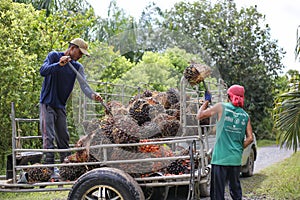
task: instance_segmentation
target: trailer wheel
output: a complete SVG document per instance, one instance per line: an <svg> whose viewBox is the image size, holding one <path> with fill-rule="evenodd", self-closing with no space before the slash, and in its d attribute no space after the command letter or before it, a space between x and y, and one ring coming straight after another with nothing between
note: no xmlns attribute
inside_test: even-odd
<svg viewBox="0 0 300 200"><path fill-rule="evenodd" d="M210 195L210 188L211 178L211 174L209 173L206 178L207 178L207 181L204 183L200 184L200 196L203 197L209 197Z"/></svg>
<svg viewBox="0 0 300 200"><path fill-rule="evenodd" d="M136 181L128 174L121 170L113 168L104 167L104 168L95 169L88 172L84 174L76 181L68 195L68 200L100 199L113 200L111 199L126 200L145 200L144 195L140 187Z"/></svg>
<svg viewBox="0 0 300 200"><path fill-rule="evenodd" d="M168 194L166 194L166 188L164 187L148 187L146 188L142 188L144 192L145 198L147 200L162 200L166 199Z"/></svg>

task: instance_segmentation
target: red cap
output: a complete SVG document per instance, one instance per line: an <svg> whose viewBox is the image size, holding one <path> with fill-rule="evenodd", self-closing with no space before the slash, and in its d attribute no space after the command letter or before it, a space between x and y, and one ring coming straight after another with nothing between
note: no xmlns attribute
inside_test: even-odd
<svg viewBox="0 0 300 200"><path fill-rule="evenodd" d="M245 91L243 86L237 85L232 85L227 91L227 93L230 97L230 99L233 105L239 107L243 107L244 105L244 93Z"/></svg>

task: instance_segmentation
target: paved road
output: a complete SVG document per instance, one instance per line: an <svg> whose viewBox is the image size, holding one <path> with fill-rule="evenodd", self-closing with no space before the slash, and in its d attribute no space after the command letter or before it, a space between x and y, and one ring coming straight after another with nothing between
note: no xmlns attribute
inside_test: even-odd
<svg viewBox="0 0 300 200"><path fill-rule="evenodd" d="M265 168L283 160L289 157L293 154L293 150L288 150L284 148L281 148L277 146L271 146L267 147L260 147L258 150L257 158L255 162L254 169L254 173L258 173L261 170Z"/></svg>

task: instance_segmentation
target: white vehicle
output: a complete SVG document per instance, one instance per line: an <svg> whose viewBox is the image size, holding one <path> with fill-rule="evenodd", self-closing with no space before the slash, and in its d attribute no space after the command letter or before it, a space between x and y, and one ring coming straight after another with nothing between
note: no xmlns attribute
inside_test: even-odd
<svg viewBox="0 0 300 200"><path fill-rule="evenodd" d="M255 134L253 132L253 137L254 139L252 143L246 148L244 149L242 159L242 170L241 168L242 176L245 177L249 177L253 175L254 171L254 163L256 159L257 155L257 146Z"/></svg>

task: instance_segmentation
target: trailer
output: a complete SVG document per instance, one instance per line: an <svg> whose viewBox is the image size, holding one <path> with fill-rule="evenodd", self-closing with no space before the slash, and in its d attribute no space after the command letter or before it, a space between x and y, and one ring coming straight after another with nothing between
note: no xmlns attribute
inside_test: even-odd
<svg viewBox="0 0 300 200"><path fill-rule="evenodd" d="M180 81L180 87L178 91L179 99L179 114L178 118L180 125L177 133L158 137L148 136L138 142L120 143L108 142L104 139L95 143L89 141L88 152L93 152L94 161L86 160L82 162L55 163L51 165L41 164L43 154L47 152L70 152L70 153L87 151L87 146L73 146L69 149L55 149L25 148L21 142L25 140L41 140L42 138L39 132L39 119L33 119L17 118L13 102L11 106L12 136L12 154L8 157L6 177L0 183L0 192L36 192L59 191L70 191L67 199L121 199L125 200L146 199L167 199L171 191L176 194L185 193L187 199L198 199L209 195L210 179L210 160L212 151L216 120L215 118L210 118L208 123L202 123L196 119L197 112L204 99L204 88L199 84L192 87L183 76ZM119 101L122 105L129 104L136 100L140 99L148 88L144 85L135 87L94 81L89 83L98 87L98 89L105 102ZM88 170L75 180L62 180L58 182L44 181L28 182L29 177L27 172L31 169L46 169L52 167L60 169L67 167L81 167ZM105 111L100 104L88 100L80 91L72 95L81 98L73 98L76 112L76 123L82 128L81 124L105 117ZM212 79L205 80L205 86L213 96L212 104L223 101L227 98L226 91L227 87L221 79ZM34 134L24 136L22 130L22 124L31 124L36 130ZM168 173L175 162L180 163L178 173ZM97 135L97 131L89 133L83 128L85 139ZM155 147L155 151L147 151Z"/></svg>

